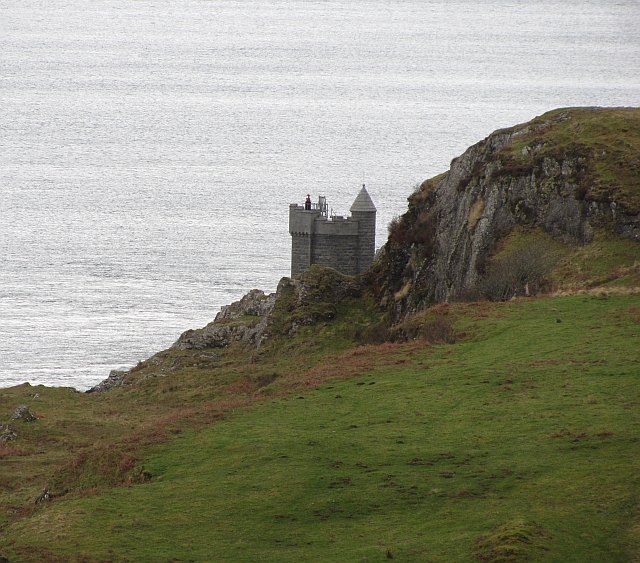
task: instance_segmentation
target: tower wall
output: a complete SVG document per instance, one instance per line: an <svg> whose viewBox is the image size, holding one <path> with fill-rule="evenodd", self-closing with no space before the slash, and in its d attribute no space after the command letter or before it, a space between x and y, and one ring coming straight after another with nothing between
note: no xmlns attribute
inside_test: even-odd
<svg viewBox="0 0 640 563"><path fill-rule="evenodd" d="M315 221L320 215L319 210L305 210L303 206L299 206L295 204L291 204L289 210L289 231L292 237L291 272L292 277L304 271L311 265L312 255L312 245Z"/></svg>
<svg viewBox="0 0 640 563"><path fill-rule="evenodd" d="M311 263L311 242L312 238L310 234L304 234L292 233L291 275L291 278L307 269Z"/></svg>
<svg viewBox="0 0 640 563"><path fill-rule="evenodd" d="M316 219L320 217L320 210L305 210L304 207L295 204L291 204L289 210L289 231L291 234L295 233L312 234L314 231L314 223Z"/></svg>
<svg viewBox="0 0 640 563"><path fill-rule="evenodd" d="M347 275L357 275L358 241L357 234L349 235L324 234L314 235L312 250L312 259L311 263L333 268Z"/></svg>
<svg viewBox="0 0 640 563"><path fill-rule="evenodd" d="M372 263L375 253L376 214L376 211L352 211L352 218L357 221L358 227L358 244L357 267L357 273L364 273Z"/></svg>

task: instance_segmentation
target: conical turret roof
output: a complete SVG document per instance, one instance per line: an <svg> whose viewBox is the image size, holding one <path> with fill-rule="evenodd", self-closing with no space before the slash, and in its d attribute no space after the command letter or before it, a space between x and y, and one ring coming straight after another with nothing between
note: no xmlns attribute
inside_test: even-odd
<svg viewBox="0 0 640 563"><path fill-rule="evenodd" d="M375 212L376 208L371 198L366 189L364 183L359 193L355 200L350 209L351 212Z"/></svg>

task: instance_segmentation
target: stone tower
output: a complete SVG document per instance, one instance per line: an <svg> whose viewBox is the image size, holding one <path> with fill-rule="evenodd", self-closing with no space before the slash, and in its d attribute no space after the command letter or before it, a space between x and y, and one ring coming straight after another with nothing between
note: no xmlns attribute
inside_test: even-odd
<svg viewBox="0 0 640 563"><path fill-rule="evenodd" d="M291 272L292 277L304 271L313 263L333 268L347 275L356 275L365 271L373 261L375 250L375 225L376 209L364 185L351 207L352 217L329 215L325 197L320 196L318 203L307 207L291 203L289 210L289 231L292 237Z"/></svg>
<svg viewBox="0 0 640 563"><path fill-rule="evenodd" d="M364 184L350 209L353 220L358 221L358 274L363 272L372 264L375 252L376 214L377 210Z"/></svg>

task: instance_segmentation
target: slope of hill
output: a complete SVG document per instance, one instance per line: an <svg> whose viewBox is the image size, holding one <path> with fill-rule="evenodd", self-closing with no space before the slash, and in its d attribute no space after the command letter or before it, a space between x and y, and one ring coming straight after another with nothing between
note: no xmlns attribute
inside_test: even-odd
<svg viewBox="0 0 640 563"><path fill-rule="evenodd" d="M256 290L226 309L209 326L183 334L173 346L125 373L115 374L96 394L24 385L0 391L0 561L385 561L634 561L640 559L640 243L635 237L638 223L638 110L584 110L555 111L525 125L496 133L457 159L448 175L428 181L410 199L408 213L393 224L390 239L372 272L357 280L316 266L296 280L284 279L270 297ZM487 166L461 178L461 165L481 161ZM23 404L38 420L12 417ZM435 304L458 295L468 301ZM475 271L460 276L462 265Z"/></svg>
<svg viewBox="0 0 640 563"><path fill-rule="evenodd" d="M247 369L239 360L220 370L195 369L104 394L79 395L56 389L18 387L1 393L2 408L29 401L40 420L19 426L13 451L3 450L4 522L0 550L10 561L359 561L364 560L463 561L467 560L630 561L640 553L638 531L640 399L639 386L640 297L636 295L582 295L560 298L442 306L425 314L451 327L452 344L432 344L424 340L359 347L328 355L316 367L305 368L305 360L349 328L349 311L315 334L297 334L290 346L291 359L259 358ZM46 482L53 499L36 505L34 500Z"/></svg>

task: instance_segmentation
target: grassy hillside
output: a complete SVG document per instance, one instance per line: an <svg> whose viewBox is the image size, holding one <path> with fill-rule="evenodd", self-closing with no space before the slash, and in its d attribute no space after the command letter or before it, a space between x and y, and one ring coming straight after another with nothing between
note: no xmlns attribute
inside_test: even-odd
<svg viewBox="0 0 640 563"><path fill-rule="evenodd" d="M373 322L370 311L353 302L331 323L301 332L283 355L267 352L246 362L241 350L231 351L217 372L191 367L166 378L147 380L139 386L96 396L78 395L66 390L20 387L0 392L0 411L9 414L18 402L29 402L41 419L31 424L12 424L22 436L2 449L3 520L0 553L12 561L380 561L392 558L402 561L632 561L640 556L638 517L640 481L640 295L600 293L495 304L459 304L435 307L413 320L428 340L354 347L347 346L358 331L349 320L360 310L362 326ZM65 495L35 506L33 499L47 482ZM436 344L428 326L448 327L451 344ZM330 350L333 342L343 343L335 353Z"/></svg>

